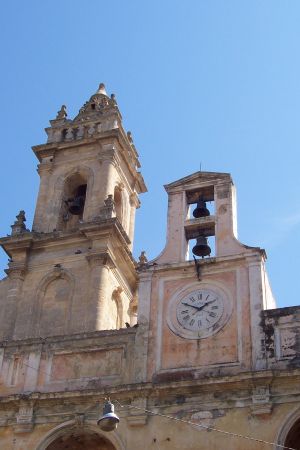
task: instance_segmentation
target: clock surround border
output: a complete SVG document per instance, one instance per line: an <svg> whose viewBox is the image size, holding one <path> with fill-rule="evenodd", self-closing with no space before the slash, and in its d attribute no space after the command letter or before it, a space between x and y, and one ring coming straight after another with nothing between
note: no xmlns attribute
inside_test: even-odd
<svg viewBox="0 0 300 450"><path fill-rule="evenodd" d="M201 282L193 283L178 289L173 293L169 300L167 308L167 315L166 319L169 329L177 336L181 338L193 340L205 339L210 337L221 331L228 322L232 315L233 307L232 295L230 293L222 284L214 281L215 282ZM209 290L222 296L223 304L224 306L223 313L219 321L205 332L201 333L195 331L184 329L179 323L177 319L177 306L184 297L198 290ZM217 328L214 325L220 324Z"/></svg>

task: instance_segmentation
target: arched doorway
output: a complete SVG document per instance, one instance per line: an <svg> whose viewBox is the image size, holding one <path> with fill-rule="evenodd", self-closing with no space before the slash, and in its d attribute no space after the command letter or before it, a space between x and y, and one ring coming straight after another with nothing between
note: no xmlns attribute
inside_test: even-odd
<svg viewBox="0 0 300 450"><path fill-rule="evenodd" d="M285 446L288 447L292 448L296 450L300 450L300 417L292 426L288 432L284 443Z"/></svg>
<svg viewBox="0 0 300 450"><path fill-rule="evenodd" d="M47 446L45 450L116 450L115 446L108 440L105 437L101 436L95 432L88 430L70 430L69 432L63 435L58 437L52 442Z"/></svg>

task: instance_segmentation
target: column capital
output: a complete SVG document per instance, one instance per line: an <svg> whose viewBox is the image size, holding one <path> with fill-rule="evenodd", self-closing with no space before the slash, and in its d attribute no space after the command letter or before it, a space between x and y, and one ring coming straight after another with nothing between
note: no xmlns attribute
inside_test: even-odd
<svg viewBox="0 0 300 450"><path fill-rule="evenodd" d="M52 162L43 162L37 166L37 171L40 176L46 175L47 174L51 174L53 169L52 168Z"/></svg>
<svg viewBox="0 0 300 450"><path fill-rule="evenodd" d="M107 146L105 145L102 151L99 152L99 157L98 159L100 163L107 163L111 164L116 167L119 166L120 163L117 150L115 146L111 144L107 144ZM104 148L107 147L109 148Z"/></svg>
<svg viewBox="0 0 300 450"><path fill-rule="evenodd" d="M86 258L88 262L92 268L98 266L104 266L110 269L115 268L115 265L112 258L108 252L101 252L99 253L94 253L86 256Z"/></svg>
<svg viewBox="0 0 300 450"><path fill-rule="evenodd" d="M23 263L16 263L12 262L10 263L9 264L9 268L4 270L6 273L11 280L19 280L23 281L25 277L26 271L26 265Z"/></svg>
<svg viewBox="0 0 300 450"><path fill-rule="evenodd" d="M129 198L130 202L130 206L134 207L138 209L139 208L141 204L137 194L134 192L132 193L131 193Z"/></svg>

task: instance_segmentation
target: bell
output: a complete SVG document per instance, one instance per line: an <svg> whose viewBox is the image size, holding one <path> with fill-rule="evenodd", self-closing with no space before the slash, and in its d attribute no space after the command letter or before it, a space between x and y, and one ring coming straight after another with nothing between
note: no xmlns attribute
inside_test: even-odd
<svg viewBox="0 0 300 450"><path fill-rule="evenodd" d="M206 207L206 202L200 197L197 203L197 206L193 212L193 216L196 218L205 217L210 215L210 213L208 209Z"/></svg>
<svg viewBox="0 0 300 450"><path fill-rule="evenodd" d="M79 215L83 212L84 202L84 197L82 196L78 196L71 200L69 205L68 208L70 213L74 215Z"/></svg>
<svg viewBox="0 0 300 450"><path fill-rule="evenodd" d="M114 413L114 406L110 401L106 401L106 402L103 409L103 416L99 418L97 422L98 426L104 431L112 431L116 429L117 425L120 421L119 417Z"/></svg>
<svg viewBox="0 0 300 450"><path fill-rule="evenodd" d="M209 256L211 252L211 249L208 244L207 239L205 236L199 236L197 239L196 245L194 246L192 250L193 254L200 257Z"/></svg>

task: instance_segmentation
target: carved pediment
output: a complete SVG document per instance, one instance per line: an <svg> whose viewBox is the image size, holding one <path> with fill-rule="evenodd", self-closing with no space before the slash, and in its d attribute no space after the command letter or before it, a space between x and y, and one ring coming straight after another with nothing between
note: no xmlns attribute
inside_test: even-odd
<svg viewBox="0 0 300 450"><path fill-rule="evenodd" d="M222 181L227 182L233 182L229 173L207 172L198 171L186 177L184 177L178 180L163 186L168 193L180 189L185 190L192 189L195 185L199 186L201 184L206 184L208 183L215 184Z"/></svg>

